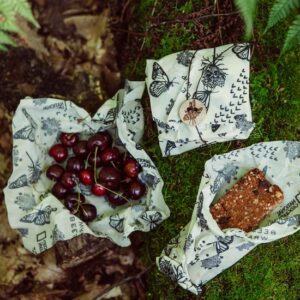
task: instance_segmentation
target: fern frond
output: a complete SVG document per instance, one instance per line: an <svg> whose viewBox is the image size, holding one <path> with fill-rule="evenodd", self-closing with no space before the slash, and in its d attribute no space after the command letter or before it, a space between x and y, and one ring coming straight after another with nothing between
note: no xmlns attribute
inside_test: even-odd
<svg viewBox="0 0 300 300"><path fill-rule="evenodd" d="M240 13L244 21L245 25L245 35L246 39L249 39L251 37L253 29L253 22L255 15L257 3L257 0L234 0L234 2Z"/></svg>
<svg viewBox="0 0 300 300"><path fill-rule="evenodd" d="M289 27L285 40L282 50L282 54L289 50L297 44L299 44L300 42L300 15L297 15L291 26Z"/></svg>
<svg viewBox="0 0 300 300"><path fill-rule="evenodd" d="M27 1L28 0L14 0L14 8L15 12L19 14L25 18L28 21L38 28L39 28L39 25L32 13L31 7Z"/></svg>
<svg viewBox="0 0 300 300"><path fill-rule="evenodd" d="M272 7L269 15L268 22L268 23L264 32L268 31L269 29L281 20L287 17L292 11L297 9L300 5L300 0L276 0L276 1Z"/></svg>
<svg viewBox="0 0 300 300"><path fill-rule="evenodd" d="M7 51L8 50L6 46L2 44L0 44L0 51Z"/></svg>
<svg viewBox="0 0 300 300"><path fill-rule="evenodd" d="M10 36L5 33L6 32L0 31L0 45L3 44L7 45L16 46L16 44L10 37Z"/></svg>

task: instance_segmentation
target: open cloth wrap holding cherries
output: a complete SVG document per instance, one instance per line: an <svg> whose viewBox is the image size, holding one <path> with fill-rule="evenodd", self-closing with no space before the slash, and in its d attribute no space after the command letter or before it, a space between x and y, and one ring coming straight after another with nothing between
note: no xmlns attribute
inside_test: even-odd
<svg viewBox="0 0 300 300"><path fill-rule="evenodd" d="M168 55L158 60L147 60L146 75L146 82L149 94L153 119L156 123L159 135L159 143L163 156L176 155L198 147L202 147L209 144L239 139L247 139L254 128L249 98L249 81L250 45L245 43L224 45L216 48L197 50L188 50ZM182 111L185 102L187 104Z"/></svg>
<svg viewBox="0 0 300 300"><path fill-rule="evenodd" d="M13 119L13 171L7 186L4 190L9 222L12 227L19 231L22 236L25 247L33 253L39 253L51 247L59 240L67 240L84 233L108 238L120 246L126 246L130 245L129 233L138 230L148 232L169 216L169 210L164 201L162 194L163 182L156 167L146 153L139 144L143 134L144 122L143 112L140 100L144 90L144 82L127 82L125 89L119 90L113 98L106 101L92 118L87 112L70 101L43 98L37 99L25 99L21 101ZM94 205L97 210L97 217L91 222L84 222L68 210L51 192L54 182L48 179L46 175L46 169L56 161L47 154L51 146L59 142L59 138L62 132L71 133L79 133L81 139L87 139L98 132L108 130L114 141L114 146L119 148L122 153L126 150L137 160L141 167L138 177L147 187L145 195L139 200L132 201L123 205L114 207L103 197L99 197L91 194L90 187L82 184L77 185L85 198L85 202ZM74 156L70 148L68 156Z"/></svg>
<svg viewBox="0 0 300 300"><path fill-rule="evenodd" d="M184 288L196 294L200 294L205 283L235 263L247 254L259 244L271 242L294 233L300 229L300 142L284 141L257 143L247 148L240 149L221 155L216 155L206 162L198 193L197 199L191 220L177 236L170 240L168 244L164 249L161 256L157 258L157 264L160 270ZM256 230L248 232L234 228L220 229L210 212L210 206L218 201L235 182L253 168L257 168L265 173L266 179L272 184L278 185L284 193L284 200L263 219Z"/></svg>

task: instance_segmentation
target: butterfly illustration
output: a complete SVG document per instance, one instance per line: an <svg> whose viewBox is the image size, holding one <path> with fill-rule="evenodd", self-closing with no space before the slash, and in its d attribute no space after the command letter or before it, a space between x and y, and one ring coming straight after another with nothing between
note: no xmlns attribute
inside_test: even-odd
<svg viewBox="0 0 300 300"><path fill-rule="evenodd" d="M250 45L245 43L246 44L236 45L232 48L232 50L239 58L243 60L247 60L250 61L251 56L251 52Z"/></svg>
<svg viewBox="0 0 300 300"><path fill-rule="evenodd" d="M218 237L216 242L213 243L215 244L217 253L219 254L228 250L229 248L229 246L227 246L233 242L233 236L225 236L224 238L222 237Z"/></svg>
<svg viewBox="0 0 300 300"><path fill-rule="evenodd" d="M120 233L122 233L124 230L124 218L120 218L118 213L114 216L110 216L110 218L109 225L113 228Z"/></svg>
<svg viewBox="0 0 300 300"><path fill-rule="evenodd" d="M28 185L28 180L26 175L24 175L26 174L22 175L14 181L10 183L8 187L11 189L14 189L26 186Z"/></svg>
<svg viewBox="0 0 300 300"><path fill-rule="evenodd" d="M29 122L31 124L21 129L14 133L13 137L16 139L22 139L26 140L27 139L34 143L35 139L35 134L38 127L37 123L33 120L33 119L28 113L24 107L22 110L22 111L25 116Z"/></svg>
<svg viewBox="0 0 300 300"><path fill-rule="evenodd" d="M36 225L41 225L50 224L50 213L57 210L57 208L53 208L49 205L44 208L40 209L37 209L37 211L24 216L24 217L21 218L20 221L26 223L33 223Z"/></svg>
<svg viewBox="0 0 300 300"><path fill-rule="evenodd" d="M189 125L195 126L196 124L196 119L201 113L203 109L201 106L201 108L197 108L195 102L195 100L194 100L190 102L189 101L189 105L185 111L184 110L185 114L183 117L184 122L185 121L189 121Z"/></svg>
<svg viewBox="0 0 300 300"><path fill-rule="evenodd" d="M207 109L208 107L209 97L211 93L211 91L196 91L193 95L193 99L196 99L200 101L204 104Z"/></svg>
<svg viewBox="0 0 300 300"><path fill-rule="evenodd" d="M173 86L175 77L171 82L169 78L165 72L160 65L156 62L154 62L153 66L152 75L152 79L154 80L150 85L150 94L154 97L158 97L163 93L167 91L171 86Z"/></svg>

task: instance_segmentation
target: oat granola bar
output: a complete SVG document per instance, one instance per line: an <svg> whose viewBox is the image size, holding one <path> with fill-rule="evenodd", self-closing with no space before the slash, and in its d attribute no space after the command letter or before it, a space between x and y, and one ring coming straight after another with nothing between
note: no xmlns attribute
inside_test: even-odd
<svg viewBox="0 0 300 300"><path fill-rule="evenodd" d="M263 172L258 169L253 169L240 179L219 201L210 208L210 212L220 227L221 229L230 228L238 228L248 232L256 228L263 218L280 203L282 202L284 196L282 190L277 185L273 185L268 181L266 179Z"/></svg>

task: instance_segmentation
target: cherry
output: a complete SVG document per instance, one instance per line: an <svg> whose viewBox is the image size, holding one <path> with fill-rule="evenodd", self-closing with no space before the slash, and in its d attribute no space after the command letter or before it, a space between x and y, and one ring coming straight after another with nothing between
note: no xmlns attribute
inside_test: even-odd
<svg viewBox="0 0 300 300"><path fill-rule="evenodd" d="M133 178L133 177L137 177L139 172L141 172L141 167L137 161L133 158L129 158L124 162L123 171L127 176Z"/></svg>
<svg viewBox="0 0 300 300"><path fill-rule="evenodd" d="M110 192L108 192L106 197L110 204L114 206L118 206L123 205L128 202L122 197L122 195L117 193L117 194Z"/></svg>
<svg viewBox="0 0 300 300"><path fill-rule="evenodd" d="M125 157L125 153L120 153L120 154L116 160L114 160L114 164L118 169L122 170L123 168Z"/></svg>
<svg viewBox="0 0 300 300"><path fill-rule="evenodd" d="M54 144L49 150L48 154L56 160L54 161L60 162L64 161L67 157L68 156L68 152L66 148L61 144Z"/></svg>
<svg viewBox="0 0 300 300"><path fill-rule="evenodd" d="M85 185L91 185L94 181L94 177L92 169L88 168L88 169L81 170L79 174L80 182L84 184Z"/></svg>
<svg viewBox="0 0 300 300"><path fill-rule="evenodd" d="M80 205L85 202L85 198L82 194L76 193L69 193L65 196L64 201L64 205L65 205L67 209L69 209L72 214L76 214L78 211Z"/></svg>
<svg viewBox="0 0 300 300"><path fill-rule="evenodd" d="M76 133L63 133L65 132L61 133L60 138L61 143L66 147L73 147L79 140L79 135Z"/></svg>
<svg viewBox="0 0 300 300"><path fill-rule="evenodd" d="M52 194L57 198L61 200L62 199L63 199L67 192L67 190L61 183L57 182L57 184L56 182L52 188Z"/></svg>
<svg viewBox="0 0 300 300"><path fill-rule="evenodd" d="M69 171L77 173L81 171L84 167L84 161L76 157L70 157L67 162L66 169Z"/></svg>
<svg viewBox="0 0 300 300"><path fill-rule="evenodd" d="M128 191L131 199L135 200L139 200L144 195L146 191L146 185L139 180L137 179L133 181L129 184L129 188Z"/></svg>
<svg viewBox="0 0 300 300"><path fill-rule="evenodd" d="M96 217L97 215L97 211L95 206L91 204L82 204L80 208L80 215L82 220L86 222L88 222L93 221Z"/></svg>
<svg viewBox="0 0 300 300"><path fill-rule="evenodd" d="M61 166L57 164L53 164L47 169L46 176L50 179L55 181L59 181L61 178L64 172L64 168Z"/></svg>
<svg viewBox="0 0 300 300"><path fill-rule="evenodd" d="M107 165L111 162L116 162L118 159L120 155L120 152L118 148L114 147L110 148L108 148L102 151L100 154L101 161L103 165Z"/></svg>
<svg viewBox="0 0 300 300"><path fill-rule="evenodd" d="M96 167L102 166L101 165L101 161L100 154L98 151L95 158L95 152L92 152L89 157L88 160L89 165L93 167L96 165Z"/></svg>
<svg viewBox="0 0 300 300"><path fill-rule="evenodd" d="M107 194L107 190L102 186L98 184L95 183L92 187L92 193L97 196L103 196Z"/></svg>
<svg viewBox="0 0 300 300"><path fill-rule="evenodd" d="M106 166L101 169L99 173L99 182L106 187L111 189L117 188L120 182L121 178L120 172L115 168L111 166Z"/></svg>
<svg viewBox="0 0 300 300"><path fill-rule="evenodd" d="M80 141L76 144L73 147L73 152L77 158L85 159L87 157L89 152L87 148L87 141L83 140L81 141Z"/></svg>
<svg viewBox="0 0 300 300"><path fill-rule="evenodd" d="M107 132L101 132L97 133L88 139L87 147L90 151L93 150L94 150L97 146L101 152L102 151L112 145L112 139L109 133Z"/></svg>
<svg viewBox="0 0 300 300"><path fill-rule="evenodd" d="M74 188L79 181L79 180L78 176L74 173L72 172L66 171L63 175L61 179L61 183L65 188L69 189Z"/></svg>

